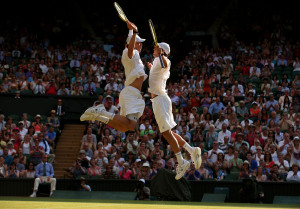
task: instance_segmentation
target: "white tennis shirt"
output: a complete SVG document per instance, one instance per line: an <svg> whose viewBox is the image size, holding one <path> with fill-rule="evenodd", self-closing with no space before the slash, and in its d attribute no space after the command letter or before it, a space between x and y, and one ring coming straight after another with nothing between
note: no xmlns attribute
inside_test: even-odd
<svg viewBox="0 0 300 209"><path fill-rule="evenodd" d="M149 92L158 95L165 95L167 94L166 87L166 82L170 76L170 68L171 64L170 60L166 57L165 57L167 61L168 66L166 68L162 68L161 65L159 58L160 57L156 57L153 62L153 64L150 70L149 79Z"/></svg>
<svg viewBox="0 0 300 209"><path fill-rule="evenodd" d="M134 53L132 58L130 59L128 56L128 48L124 48L122 56L121 61L124 67L125 71L126 80L125 83L125 87L129 85L135 81L138 78L142 76L144 76L144 80L148 77L144 70L144 66L140 58L139 52L138 51L134 49L133 53Z"/></svg>

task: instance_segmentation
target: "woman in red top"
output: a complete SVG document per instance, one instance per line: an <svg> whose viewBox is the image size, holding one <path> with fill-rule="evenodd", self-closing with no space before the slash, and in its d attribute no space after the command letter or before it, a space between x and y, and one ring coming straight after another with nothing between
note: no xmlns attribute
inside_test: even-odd
<svg viewBox="0 0 300 209"><path fill-rule="evenodd" d="M269 115L266 108L264 106L261 111L262 115L262 119L267 122L269 118Z"/></svg>
<svg viewBox="0 0 300 209"><path fill-rule="evenodd" d="M257 117L259 112L260 112L260 109L259 109L256 101L255 101L253 102L252 103L252 107L250 109L250 117Z"/></svg>
<svg viewBox="0 0 300 209"><path fill-rule="evenodd" d="M121 171L120 172L120 179L125 179L130 180L133 173L132 172L129 168L129 163L127 162L125 162L123 166L123 170Z"/></svg>
<svg viewBox="0 0 300 209"><path fill-rule="evenodd" d="M272 156L270 152L268 150L266 153L265 151L264 160L265 162L265 166L267 169L271 169L274 163L273 159L272 161Z"/></svg>
<svg viewBox="0 0 300 209"><path fill-rule="evenodd" d="M247 141L248 141L250 146L252 146L254 144L255 134L255 130L256 128L254 124L252 123L250 126L249 130L246 136Z"/></svg>
<svg viewBox="0 0 300 209"><path fill-rule="evenodd" d="M91 166L87 169L88 173L88 176L99 176L103 173L102 172L100 167L96 165L95 158L93 158L90 160L90 164Z"/></svg>
<svg viewBox="0 0 300 209"><path fill-rule="evenodd" d="M204 92L207 92L211 93L211 80L208 75L209 74L205 74L203 80L203 88Z"/></svg>

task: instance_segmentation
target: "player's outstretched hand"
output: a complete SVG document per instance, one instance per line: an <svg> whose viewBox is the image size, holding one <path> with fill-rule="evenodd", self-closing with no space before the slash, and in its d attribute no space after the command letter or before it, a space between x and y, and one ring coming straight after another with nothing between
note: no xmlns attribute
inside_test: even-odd
<svg viewBox="0 0 300 209"><path fill-rule="evenodd" d="M129 21L127 21L127 26L129 30L135 30L133 31L138 32L137 26L135 26L135 24Z"/></svg>

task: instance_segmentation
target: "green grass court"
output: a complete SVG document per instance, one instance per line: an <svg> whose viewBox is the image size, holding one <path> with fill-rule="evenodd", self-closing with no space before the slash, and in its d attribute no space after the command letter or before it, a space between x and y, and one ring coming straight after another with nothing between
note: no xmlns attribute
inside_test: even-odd
<svg viewBox="0 0 300 209"><path fill-rule="evenodd" d="M268 208L300 208L300 205L264 204L249 204L227 203L218 203L186 202L182 202L154 201L142 201L108 200L100 200L68 199L37 198L34 199L26 197L0 197L0 209L13 209L17 208L28 209L70 209L83 208L120 209L174 209L212 209L228 209L241 208L246 209L255 208L259 208L263 209Z"/></svg>

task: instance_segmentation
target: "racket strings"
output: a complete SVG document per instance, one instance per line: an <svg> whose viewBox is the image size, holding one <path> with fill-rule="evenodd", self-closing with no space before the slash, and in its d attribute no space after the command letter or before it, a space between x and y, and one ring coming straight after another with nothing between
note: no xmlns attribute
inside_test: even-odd
<svg viewBox="0 0 300 209"><path fill-rule="evenodd" d="M127 18L121 7L115 2L115 4L114 4L116 9L119 14L120 18L124 20L125 22L127 19Z"/></svg>

